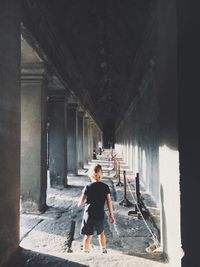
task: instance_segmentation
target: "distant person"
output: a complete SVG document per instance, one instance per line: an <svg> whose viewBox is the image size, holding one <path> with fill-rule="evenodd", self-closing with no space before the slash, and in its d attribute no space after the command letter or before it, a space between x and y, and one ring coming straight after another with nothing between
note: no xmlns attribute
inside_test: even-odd
<svg viewBox="0 0 200 267"><path fill-rule="evenodd" d="M85 207L82 221L81 230L81 234L84 235L83 242L83 248L84 252L90 252L90 244L95 230L97 231L98 239L102 254L103 253L107 253L106 246L106 237L104 231L104 215L105 217L104 206L106 200L108 206L110 223L114 224L115 220L113 214L112 202L111 199L109 186L101 181L103 174L101 165L95 164L90 168L89 172L89 176L91 180L89 184L85 186L82 192L82 196L80 198L78 204L79 208L85 201Z"/></svg>
<svg viewBox="0 0 200 267"><path fill-rule="evenodd" d="M102 142L100 140L98 143L99 153L99 155L102 155Z"/></svg>
<svg viewBox="0 0 200 267"><path fill-rule="evenodd" d="M97 158L95 148L93 151L93 159L96 160Z"/></svg>

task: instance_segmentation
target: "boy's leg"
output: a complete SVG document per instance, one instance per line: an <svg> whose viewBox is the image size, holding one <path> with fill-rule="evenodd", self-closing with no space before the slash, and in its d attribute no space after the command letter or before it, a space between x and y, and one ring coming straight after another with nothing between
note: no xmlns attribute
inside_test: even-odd
<svg viewBox="0 0 200 267"><path fill-rule="evenodd" d="M98 235L99 244L101 249L103 253L107 253L106 246L106 237L104 231L102 233Z"/></svg>
<svg viewBox="0 0 200 267"><path fill-rule="evenodd" d="M83 239L83 249L85 252L89 252L91 240L92 240L92 235L85 235Z"/></svg>

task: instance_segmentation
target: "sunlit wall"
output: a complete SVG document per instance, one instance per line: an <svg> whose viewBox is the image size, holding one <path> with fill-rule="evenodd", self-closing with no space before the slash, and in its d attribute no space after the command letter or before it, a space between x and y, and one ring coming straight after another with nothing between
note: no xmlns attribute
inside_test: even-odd
<svg viewBox="0 0 200 267"><path fill-rule="evenodd" d="M115 132L116 138L116 150L122 153L123 160L127 160L124 156L127 142L133 147L133 153L129 155L128 165L132 160L133 171L134 175L139 172L141 183L154 202L156 207L160 209L161 241L161 249L167 257L171 267L180 267L182 254L181 247L180 224L180 215L179 162L178 139L177 106L177 32L176 5L176 1L170 0L169 1L159 0L155 6L155 13L151 15L157 18L152 24L151 33L138 54L140 61L135 63L135 77L141 77L137 79L135 78L133 86L138 88L137 92L132 101L128 109Z"/></svg>
<svg viewBox="0 0 200 267"><path fill-rule="evenodd" d="M181 244L180 227L180 185L179 162L179 155L178 151L170 148L164 145L159 148L159 168L160 188L161 210L161 244L163 251L165 251L167 255L170 255L170 257L173 261L174 266L180 266L180 260L182 256Z"/></svg>

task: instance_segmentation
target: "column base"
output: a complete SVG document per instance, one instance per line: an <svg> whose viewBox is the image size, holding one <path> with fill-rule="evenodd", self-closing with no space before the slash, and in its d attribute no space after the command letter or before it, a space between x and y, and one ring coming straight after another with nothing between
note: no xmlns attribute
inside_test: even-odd
<svg viewBox="0 0 200 267"><path fill-rule="evenodd" d="M21 202L21 213L39 214L44 213L48 208L49 207L45 204L41 206L40 206L36 203L32 201L25 201Z"/></svg>
<svg viewBox="0 0 200 267"><path fill-rule="evenodd" d="M71 171L67 173L67 176L72 177L73 176L77 176L78 174L77 170L76 172Z"/></svg>

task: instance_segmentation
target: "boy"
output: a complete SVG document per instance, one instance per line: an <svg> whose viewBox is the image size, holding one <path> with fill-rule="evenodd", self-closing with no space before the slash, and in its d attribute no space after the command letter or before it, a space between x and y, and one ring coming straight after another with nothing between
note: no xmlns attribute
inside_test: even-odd
<svg viewBox="0 0 200 267"><path fill-rule="evenodd" d="M100 181L103 175L102 169L101 165L97 164L91 167L89 172L89 176L92 182L85 186L82 192L82 196L80 198L78 204L79 208L86 200L84 213L81 228L81 232L84 236L83 241L83 248L84 252L89 252L90 244L95 230L97 231L98 239L99 243L102 253L107 253L106 246L106 237L104 231L104 205L106 200L107 202L109 213L110 222L113 224L115 221L113 214L112 203L110 194L110 190L107 184Z"/></svg>

